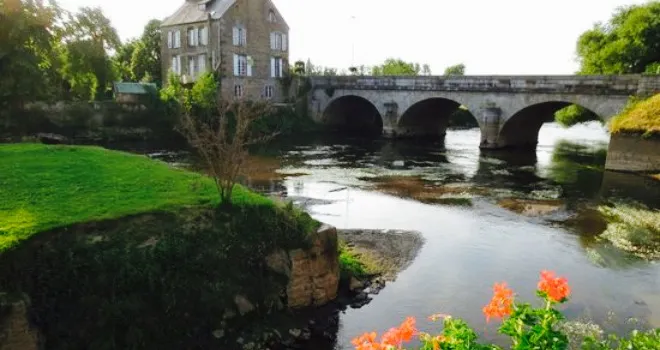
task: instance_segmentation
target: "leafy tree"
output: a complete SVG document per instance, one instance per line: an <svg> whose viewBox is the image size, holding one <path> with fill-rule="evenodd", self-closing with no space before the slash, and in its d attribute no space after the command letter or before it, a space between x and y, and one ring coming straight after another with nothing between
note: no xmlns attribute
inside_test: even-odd
<svg viewBox="0 0 660 350"><path fill-rule="evenodd" d="M118 77L121 81L132 81L134 76L131 66L132 58L137 45L141 42L133 39L120 46L113 57L113 61L115 66L115 70L117 71Z"/></svg>
<svg viewBox="0 0 660 350"><path fill-rule="evenodd" d="M71 86L74 99L94 99L107 97L111 89L111 85L117 76L115 67L107 52L111 50L118 50L121 45L117 32L112 26L109 19L105 17L100 8L82 7L78 13L69 15L69 21L65 24L64 47L62 58L65 63L61 73Z"/></svg>
<svg viewBox="0 0 660 350"><path fill-rule="evenodd" d="M61 11L56 4L45 5L42 1L30 0L5 0L0 2L0 109L11 107L20 107L27 102L51 96L55 92L51 89L59 84L59 80L56 70L58 66L57 57L54 53L54 44L57 40L60 30L57 24L60 19Z"/></svg>
<svg viewBox="0 0 660 350"><path fill-rule="evenodd" d="M218 84L214 77L211 73L206 73L201 75L194 84L191 90L191 97L193 105L195 106L205 113L210 111L214 107L218 92Z"/></svg>
<svg viewBox="0 0 660 350"><path fill-rule="evenodd" d="M660 58L660 2L654 1L641 5L634 5L618 8L608 23L604 25L599 23L581 35L577 44L577 53L580 64L580 74L599 74L656 73Z"/></svg>
<svg viewBox="0 0 660 350"><path fill-rule="evenodd" d="M567 127L588 121L599 120L598 116L589 110L581 106L577 105L571 105L560 110L555 113L555 120L563 126Z"/></svg>
<svg viewBox="0 0 660 350"><path fill-rule="evenodd" d="M372 75L378 76L383 75L413 76L419 75L421 68L419 63L406 62L401 59L393 58L388 58L382 65L374 66L372 69Z"/></svg>
<svg viewBox="0 0 660 350"><path fill-rule="evenodd" d="M424 75L428 76L432 75L432 72L430 66L427 64L423 64L422 69L422 75Z"/></svg>
<svg viewBox="0 0 660 350"><path fill-rule="evenodd" d="M443 75L447 76L456 75L461 76L465 75L465 65L461 63L461 64L454 65L446 68Z"/></svg>
<svg viewBox="0 0 660 350"><path fill-rule="evenodd" d="M154 19L147 23L140 39L142 46L138 55L132 57L131 65L136 67L140 71L135 70L133 71L136 76L136 79L143 79L147 73L152 77L160 81L162 75L161 56L161 32L160 28L162 21Z"/></svg>

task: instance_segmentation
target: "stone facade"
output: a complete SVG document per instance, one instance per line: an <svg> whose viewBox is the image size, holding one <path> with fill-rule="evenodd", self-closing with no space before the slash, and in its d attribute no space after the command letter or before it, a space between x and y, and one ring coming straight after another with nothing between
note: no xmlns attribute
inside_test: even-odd
<svg viewBox="0 0 660 350"><path fill-rule="evenodd" d="M646 172L653 173L660 172L660 138L654 137L644 138L638 134L613 134L610 141L605 168L608 170L638 172Z"/></svg>
<svg viewBox="0 0 660 350"><path fill-rule="evenodd" d="M347 116L332 116L333 106L358 99L364 101L360 105L369 107L382 119L382 132L387 136L399 137L403 136L444 135L447 119L451 110L463 104L473 114L482 131L481 148L525 147L536 144L539 129L545 120L551 119L555 111L571 104L580 105L592 111L606 121L621 111L631 96L642 92L646 94L660 91L660 77L633 75L615 76L468 76L446 77L423 76L415 77L361 77L357 76L313 77L309 103L309 108L314 121L331 124ZM337 110L359 110L357 104L348 108L337 108ZM422 106L433 102L434 106Z"/></svg>
<svg viewBox="0 0 660 350"><path fill-rule="evenodd" d="M169 74L173 67L172 57L179 56L181 61L180 74L184 83L193 83L200 74L196 71L191 74L190 69L189 58L199 57L205 54L205 71L217 73L220 78L220 94L224 98L270 99L277 102L283 100L286 95L279 78L280 72L279 66L273 77L272 58L282 59L281 72L285 75L288 71L289 28L281 14L270 0L209 0L204 11L200 10L198 2L187 0L182 7L172 16L164 21L162 28L162 61L164 74ZM189 29L206 28L206 40L200 40L200 45L191 46L187 34ZM249 68L236 70L235 55L245 55ZM170 34L178 31L180 35L180 48L169 48ZM235 28L240 28L244 34L244 41L240 40L235 46ZM272 37L274 33L278 33L277 49L273 48Z"/></svg>
<svg viewBox="0 0 660 350"><path fill-rule="evenodd" d="M268 266L275 271L285 275L289 278L286 293L288 307L293 309L305 307L323 305L336 298L339 284L339 272L337 231L334 227L323 225L316 233L312 241L311 249L298 249L287 252L277 250L267 257Z"/></svg>

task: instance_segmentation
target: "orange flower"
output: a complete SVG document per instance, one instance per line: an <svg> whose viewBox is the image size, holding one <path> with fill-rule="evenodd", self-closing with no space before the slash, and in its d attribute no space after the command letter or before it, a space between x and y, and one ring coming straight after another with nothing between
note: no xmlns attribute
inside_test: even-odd
<svg viewBox="0 0 660 350"><path fill-rule="evenodd" d="M566 278L562 277L555 277L554 272L545 270L541 272L541 279L538 284L538 289L543 292L547 294L549 298L557 302L561 302L570 295L570 291L571 291Z"/></svg>
<svg viewBox="0 0 660 350"><path fill-rule="evenodd" d="M412 317L408 317L398 328L392 328L387 331L382 337L381 343L383 347L391 346L396 347L400 347L403 342L409 342L412 338L417 332L415 325L416 320Z"/></svg>
<svg viewBox="0 0 660 350"><path fill-rule="evenodd" d="M380 350L382 346L376 342L376 338L377 334L374 332L369 333L365 333L362 335L353 339L352 343L355 347L356 350Z"/></svg>
<svg viewBox="0 0 660 350"><path fill-rule="evenodd" d="M483 311L486 316L488 323L491 317L498 318L502 318L507 315L511 314L512 310L513 298L513 292L511 289L507 288L506 283L495 283L494 288L493 286L494 293L493 297L488 305L483 308Z"/></svg>

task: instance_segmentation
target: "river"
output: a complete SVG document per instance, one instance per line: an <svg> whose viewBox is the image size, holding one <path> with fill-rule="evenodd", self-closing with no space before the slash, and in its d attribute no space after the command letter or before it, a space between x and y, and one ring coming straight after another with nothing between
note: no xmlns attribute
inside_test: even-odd
<svg viewBox="0 0 660 350"><path fill-rule="evenodd" d="M660 182L644 181L640 176L617 174L603 171L609 135L601 124L594 122L565 129L553 123L545 124L541 130L536 153L480 152L479 147L479 129L449 130L444 144L334 138L293 141L269 150L261 162L268 163L268 171L248 181L253 186L281 196L322 200L307 207L314 218L341 228L399 229L420 231L426 242L413 263L368 304L358 309L348 309L341 314L336 349L352 349L350 339L364 332L375 331L381 333L409 316L417 317L419 328L429 331L439 328L425 318L434 313L445 313L467 320L485 340L501 342L497 334L498 321L487 323L481 311L492 295L493 282L506 281L523 300L532 301L540 270L549 269L567 277L573 291L570 302L561 307L569 319L595 322L607 330L623 332L632 328L660 327L660 264L635 258L593 237L603 231L602 223L586 214L589 209L617 197L639 201L655 209L660 208ZM468 198L459 205L423 203L430 195ZM528 208L515 210L518 199L527 199Z"/></svg>

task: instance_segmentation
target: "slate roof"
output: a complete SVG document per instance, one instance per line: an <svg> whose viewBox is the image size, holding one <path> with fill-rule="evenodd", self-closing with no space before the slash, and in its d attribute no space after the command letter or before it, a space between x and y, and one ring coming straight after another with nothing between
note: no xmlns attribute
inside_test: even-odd
<svg viewBox="0 0 660 350"><path fill-rule="evenodd" d="M157 90L156 84L150 83L144 83L122 82L118 82L114 83L114 93L131 94L138 94L142 95L145 94L149 94Z"/></svg>
<svg viewBox="0 0 660 350"><path fill-rule="evenodd" d="M208 13L211 13L213 19L220 19L224 14L237 0L209 0L193 1L187 0L175 13L164 20L161 27L177 25L200 22L207 20ZM207 7L206 11L200 10L198 5L207 3Z"/></svg>

